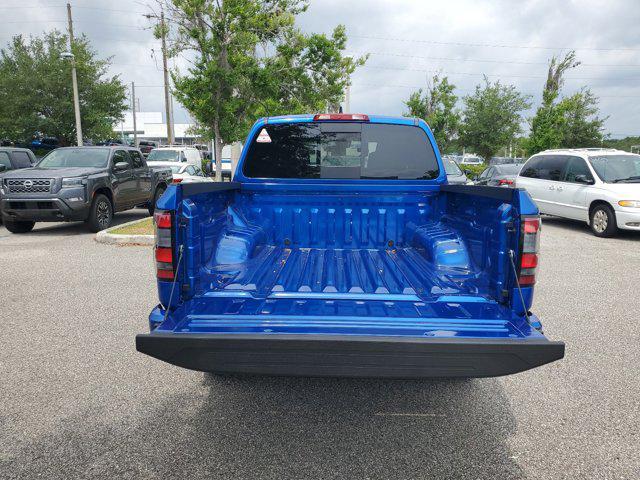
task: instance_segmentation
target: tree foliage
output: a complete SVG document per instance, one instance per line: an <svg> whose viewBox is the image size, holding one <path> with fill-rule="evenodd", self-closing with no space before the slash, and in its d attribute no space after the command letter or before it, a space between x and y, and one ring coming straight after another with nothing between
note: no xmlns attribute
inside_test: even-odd
<svg viewBox="0 0 640 480"><path fill-rule="evenodd" d="M0 51L0 136L16 141L26 141L37 135L56 137L64 144L76 143L75 120L71 79L71 65L69 60L62 58L62 53L68 50L68 36L53 30L42 37L31 37L27 39L20 35L14 37L6 47ZM99 139L108 138L112 133L114 123L121 118L127 107L125 87L117 76L106 77L109 61L98 59L85 36L75 39L72 50L76 63L83 135L88 138Z"/></svg>
<svg viewBox="0 0 640 480"><path fill-rule="evenodd" d="M531 120L531 134L527 143L527 150L530 155L546 149L587 147L600 145L603 140L603 128L606 118L598 118L598 100L590 90L585 88L571 96L558 100L563 83L563 75L567 70L579 66L580 62L575 59L575 51L567 54L561 62L554 55L550 62L547 79L543 92L542 103Z"/></svg>
<svg viewBox="0 0 640 480"><path fill-rule="evenodd" d="M465 107L460 132L461 142L466 146L472 149L479 155L488 160L501 148L512 142L521 131L522 112L530 107L529 98L521 94L513 85L503 85L498 81L492 83L485 77L484 84L477 85L474 94L464 97Z"/></svg>
<svg viewBox="0 0 640 480"><path fill-rule="evenodd" d="M318 112L334 109L342 99L344 89L356 67L364 63L365 58L352 59L343 55L347 39L344 26L337 26L331 35L317 34L304 34L295 27L295 16L308 8L306 0L170 0L165 5L169 12L171 45L174 55L183 52L194 59L186 75L173 72L176 96L198 123L207 129L208 137L213 139L218 173L223 146L244 138L251 124L257 117L291 113Z"/></svg>
<svg viewBox="0 0 640 480"><path fill-rule="evenodd" d="M460 122L460 113L456 109L457 97L454 92L456 86L448 82L447 76L441 77L436 73L428 85L425 93L421 88L416 92L411 93L408 100L404 102L410 112L404 115L424 119L430 127L441 151L445 152L449 150L457 134Z"/></svg>

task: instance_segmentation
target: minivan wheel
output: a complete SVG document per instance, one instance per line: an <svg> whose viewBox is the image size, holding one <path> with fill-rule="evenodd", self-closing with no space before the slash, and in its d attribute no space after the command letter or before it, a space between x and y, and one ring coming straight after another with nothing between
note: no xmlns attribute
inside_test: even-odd
<svg viewBox="0 0 640 480"><path fill-rule="evenodd" d="M614 211L609 205L602 204L595 207L592 211L590 224L593 234L599 237L613 237L617 232L617 225Z"/></svg>
<svg viewBox="0 0 640 480"><path fill-rule="evenodd" d="M113 216L113 209L109 200L105 195L99 194L96 195L92 204L89 217L87 221L89 228L92 232L96 232L107 229L111 224Z"/></svg>
<svg viewBox="0 0 640 480"><path fill-rule="evenodd" d="M35 222L31 221L15 221L6 219L4 222L5 223L5 227L9 232L18 234L23 233L28 233L34 228Z"/></svg>

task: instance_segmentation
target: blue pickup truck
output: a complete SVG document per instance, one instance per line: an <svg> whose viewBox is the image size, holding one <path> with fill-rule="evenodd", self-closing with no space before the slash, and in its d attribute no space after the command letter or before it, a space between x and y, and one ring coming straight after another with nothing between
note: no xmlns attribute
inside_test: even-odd
<svg viewBox="0 0 640 480"><path fill-rule="evenodd" d="M538 318L530 312L536 275L540 229L538 210L525 190L449 184L431 129L422 120L355 114L323 114L263 118L257 121L250 132L231 183L197 183L172 185L158 201L155 219L157 237L155 255L160 304L149 314L150 333L136 335L136 348L140 352L181 367L215 373L374 377L482 377L516 373L563 358L565 344L545 338Z"/></svg>

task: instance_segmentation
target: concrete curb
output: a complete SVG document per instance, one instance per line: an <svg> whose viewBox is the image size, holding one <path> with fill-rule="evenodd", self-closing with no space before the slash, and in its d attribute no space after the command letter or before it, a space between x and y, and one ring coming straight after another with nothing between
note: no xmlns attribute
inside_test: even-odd
<svg viewBox="0 0 640 480"><path fill-rule="evenodd" d="M110 233L111 231L125 226L134 225L142 222L148 219L148 217L117 225L96 233L95 240L99 243L115 245L154 245L155 241L155 235L134 235L114 234Z"/></svg>

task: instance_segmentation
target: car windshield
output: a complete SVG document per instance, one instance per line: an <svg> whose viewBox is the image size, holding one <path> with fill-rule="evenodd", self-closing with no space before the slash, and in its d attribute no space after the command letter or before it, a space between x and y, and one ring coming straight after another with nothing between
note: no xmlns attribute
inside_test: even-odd
<svg viewBox="0 0 640 480"><path fill-rule="evenodd" d="M182 170L183 166L171 166L170 169L173 174L178 174Z"/></svg>
<svg viewBox="0 0 640 480"><path fill-rule="evenodd" d="M146 161L174 161L179 162L179 153L177 150L161 149L153 149L149 154Z"/></svg>
<svg viewBox="0 0 640 480"><path fill-rule="evenodd" d="M632 183L640 183L640 155L605 155L601 156L594 156L589 158L591 164L602 181L609 183L627 182Z"/></svg>
<svg viewBox="0 0 640 480"><path fill-rule="evenodd" d="M500 165L496 167L497 170L499 174L510 175L517 175L523 166L520 164L503 164L505 165Z"/></svg>
<svg viewBox="0 0 640 480"><path fill-rule="evenodd" d="M109 157L109 149L105 148L63 148L54 150L44 157L37 165L40 168L61 168L84 167L104 168L107 166Z"/></svg>
<svg viewBox="0 0 640 480"><path fill-rule="evenodd" d="M443 156L443 161L446 173L449 175L463 175L462 171L454 160L450 158L444 157Z"/></svg>
<svg viewBox="0 0 640 480"><path fill-rule="evenodd" d="M402 125L341 122L337 123L321 122L265 125L253 140L244 163L243 172L249 177L262 178L337 179L355 179L416 180L437 178L439 169L433 148L425 132L418 127Z"/></svg>

